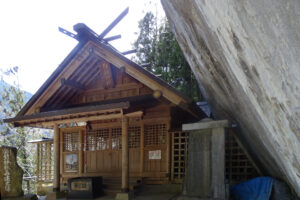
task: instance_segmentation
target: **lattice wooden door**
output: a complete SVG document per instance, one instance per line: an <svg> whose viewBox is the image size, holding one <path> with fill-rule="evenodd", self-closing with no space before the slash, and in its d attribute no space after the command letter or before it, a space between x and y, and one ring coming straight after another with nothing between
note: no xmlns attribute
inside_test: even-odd
<svg viewBox="0 0 300 200"><path fill-rule="evenodd" d="M114 127L112 128L108 128L93 130L87 132L86 140L86 150L87 172L91 172L104 173L110 175L119 176L121 172L122 162L122 131L121 127ZM139 172L139 164L140 154L139 156L140 148L140 133L141 129L140 126L128 126L129 144L129 152L130 172Z"/></svg>
<svg viewBox="0 0 300 200"><path fill-rule="evenodd" d="M110 172L114 170L118 170L120 168L119 167L112 164L113 156L112 157L111 144L111 137L112 129L106 128L102 129L92 130L87 131L86 136L86 152L85 150L86 157L86 161L87 165L86 168L87 172Z"/></svg>
<svg viewBox="0 0 300 200"><path fill-rule="evenodd" d="M162 177L166 177L166 173L168 172L167 153L167 125L165 124L150 124L144 126L144 154L143 175L146 177L155 177L159 178Z"/></svg>

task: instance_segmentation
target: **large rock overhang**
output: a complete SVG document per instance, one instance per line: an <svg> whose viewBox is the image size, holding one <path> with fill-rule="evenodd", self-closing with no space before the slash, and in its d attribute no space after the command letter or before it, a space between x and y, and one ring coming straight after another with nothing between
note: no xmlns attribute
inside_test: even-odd
<svg viewBox="0 0 300 200"><path fill-rule="evenodd" d="M300 36L300 24L298 20L300 15L300 2L295 0L289 2L265 0L241 1L208 1L176 0L172 1L162 0L162 3L177 39L207 99L211 103L219 118L227 118L235 120L242 131L240 137L245 142L264 170L265 174L286 180L300 196L300 95L299 89L300 85Z"/></svg>

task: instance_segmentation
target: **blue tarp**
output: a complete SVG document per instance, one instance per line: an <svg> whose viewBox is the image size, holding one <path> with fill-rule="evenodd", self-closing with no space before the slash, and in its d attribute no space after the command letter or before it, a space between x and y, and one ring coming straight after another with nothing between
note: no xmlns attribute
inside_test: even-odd
<svg viewBox="0 0 300 200"><path fill-rule="evenodd" d="M258 177L241 183L230 188L230 193L232 197L236 200L269 200L271 193L274 180L272 178L268 177Z"/></svg>

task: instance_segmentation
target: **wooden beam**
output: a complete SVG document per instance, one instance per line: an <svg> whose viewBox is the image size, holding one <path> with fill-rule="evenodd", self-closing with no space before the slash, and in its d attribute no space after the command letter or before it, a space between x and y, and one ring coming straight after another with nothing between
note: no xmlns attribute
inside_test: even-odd
<svg viewBox="0 0 300 200"><path fill-rule="evenodd" d="M121 186L122 192L128 192L129 190L129 157L128 138L128 117L124 116L122 118L122 184Z"/></svg>
<svg viewBox="0 0 300 200"><path fill-rule="evenodd" d="M124 116L129 117L142 117L143 113L143 111L137 111L135 112L124 114Z"/></svg>
<svg viewBox="0 0 300 200"><path fill-rule="evenodd" d="M106 35L124 18L127 14L129 10L129 7L128 7L112 22L98 37L98 39L102 40L105 36Z"/></svg>
<svg viewBox="0 0 300 200"><path fill-rule="evenodd" d="M151 67L151 63L144 63L142 64L139 65L144 68Z"/></svg>
<svg viewBox="0 0 300 200"><path fill-rule="evenodd" d="M59 129L57 124L54 124L54 170L53 187L53 191L56 192L60 191L60 144L60 138Z"/></svg>
<svg viewBox="0 0 300 200"><path fill-rule="evenodd" d="M61 85L69 87L76 89L82 90L82 91L86 90L86 87L80 83L75 81L69 80L64 79L66 78L62 78L61 81Z"/></svg>
<svg viewBox="0 0 300 200"><path fill-rule="evenodd" d="M33 114L34 115L27 115L8 119L4 119L4 122L8 123L22 121L45 118L51 118L55 117L56 118L66 116L70 116L78 114L82 115L102 112L102 113L118 111L121 109L125 109L129 108L130 103L128 102L118 102L120 103L102 104L98 105L84 106L72 108L58 110L45 112Z"/></svg>
<svg viewBox="0 0 300 200"><path fill-rule="evenodd" d="M113 78L111 69L110 65L111 64L105 61L104 61L102 62L101 62L99 66L101 82L105 89L112 88L114 88L115 84L115 82Z"/></svg>
<svg viewBox="0 0 300 200"><path fill-rule="evenodd" d="M138 51L135 49L131 50L129 50L121 53L124 55L128 55L129 54L136 53Z"/></svg>
<svg viewBox="0 0 300 200"><path fill-rule="evenodd" d="M107 37L102 40L105 40L107 42L112 41L118 39L122 38L121 37L121 35L114 35L116 36Z"/></svg>
<svg viewBox="0 0 300 200"><path fill-rule="evenodd" d="M50 127L48 126L54 123L54 122L58 124L63 124L79 122L84 122L97 120L101 120L112 119L121 118L122 116L121 112L116 114L102 115L89 116L83 117L78 116L71 119L54 119L47 121L30 121L26 123L22 124L18 124L17 126L27 126L31 124L34 124L41 125L41 127Z"/></svg>

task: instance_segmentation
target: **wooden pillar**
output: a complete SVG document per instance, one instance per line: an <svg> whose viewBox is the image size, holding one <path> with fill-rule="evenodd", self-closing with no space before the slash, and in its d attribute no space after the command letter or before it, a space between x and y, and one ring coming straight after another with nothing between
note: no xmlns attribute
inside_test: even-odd
<svg viewBox="0 0 300 200"><path fill-rule="evenodd" d="M47 166L46 164L47 168L46 173L46 178L47 180L51 180L51 143L47 142L46 145L46 158L47 162L46 160Z"/></svg>
<svg viewBox="0 0 300 200"><path fill-rule="evenodd" d="M83 131L81 128L79 131L79 152L78 167L78 172L79 176L81 176L83 171Z"/></svg>
<svg viewBox="0 0 300 200"><path fill-rule="evenodd" d="M60 146L59 144L60 140L60 136L59 129L57 124L54 124L54 172L53 187L53 191L56 192L60 191Z"/></svg>
<svg viewBox="0 0 300 200"><path fill-rule="evenodd" d="M166 133L166 145L167 143L166 152L166 166L168 178L170 179L170 162L171 164L170 159L171 161L170 156L170 144L171 146L170 141L170 135L171 133L169 132L170 128L170 125L171 121L169 121L167 122Z"/></svg>
<svg viewBox="0 0 300 200"><path fill-rule="evenodd" d="M144 176L143 175L144 163L144 121L141 119L140 139L140 177Z"/></svg>
<svg viewBox="0 0 300 200"><path fill-rule="evenodd" d="M122 192L128 192L129 190L129 158L128 139L128 117L124 116L122 118L122 187L121 185Z"/></svg>
<svg viewBox="0 0 300 200"><path fill-rule="evenodd" d="M37 177L37 181L41 180L40 179L40 143L37 143L37 173L36 171Z"/></svg>

